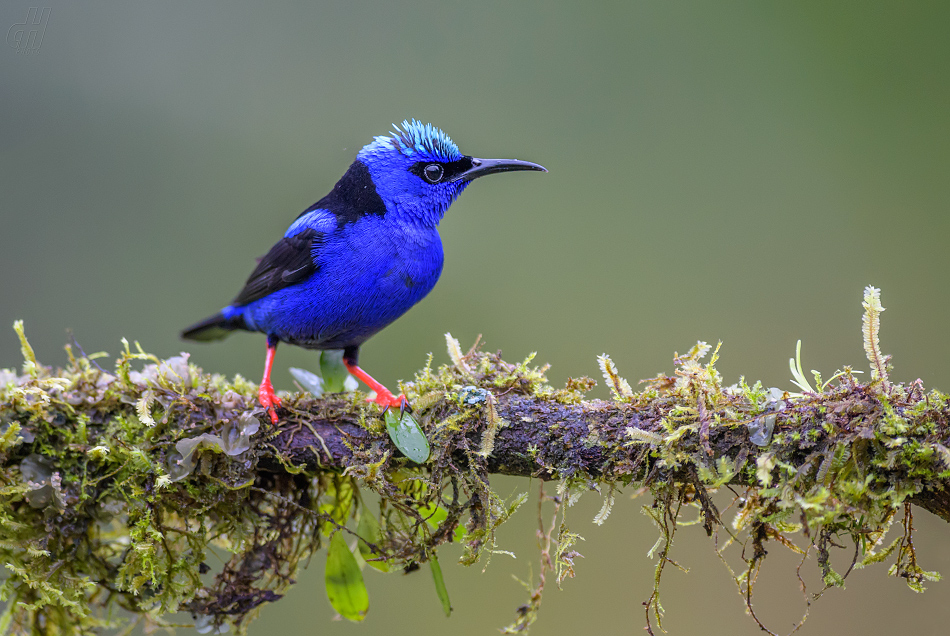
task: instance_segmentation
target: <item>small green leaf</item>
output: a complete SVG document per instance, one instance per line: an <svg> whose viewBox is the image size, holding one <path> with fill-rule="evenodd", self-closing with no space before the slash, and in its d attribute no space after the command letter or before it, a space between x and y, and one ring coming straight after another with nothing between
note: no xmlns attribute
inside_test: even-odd
<svg viewBox="0 0 950 636"><path fill-rule="evenodd" d="M339 393L347 390L346 381L349 375L348 371L343 361L343 350L328 350L322 352L320 360L320 371L324 384L323 388L326 393Z"/></svg>
<svg viewBox="0 0 950 636"><path fill-rule="evenodd" d="M378 547L382 542L382 534L378 521L367 508L363 505L357 529L357 533L360 538L358 545L359 551L363 558L369 566L382 572L389 572L391 568L390 562L385 560L377 560L383 555L374 551L368 544L372 544Z"/></svg>
<svg viewBox="0 0 950 636"><path fill-rule="evenodd" d="M430 447L423 431L412 415L406 411L400 415L397 410L390 408L385 413L385 421L387 430L391 439L398 449L409 459L417 463L423 463L428 459L430 452Z"/></svg>
<svg viewBox="0 0 950 636"><path fill-rule="evenodd" d="M321 531L325 534L330 534L336 527L345 525L353 510L354 502L354 487L351 481L347 478L336 477L325 486L324 501L318 508L319 513L328 515L333 521L325 521L321 523Z"/></svg>
<svg viewBox="0 0 950 636"><path fill-rule="evenodd" d="M429 561L437 594L441 602L444 613L448 618L451 614L452 608L447 590L444 581L440 565L434 552L430 557Z"/></svg>
<svg viewBox="0 0 950 636"><path fill-rule="evenodd" d="M325 584L327 595L333 609L345 618L358 622L364 620L369 608L369 600L363 577L356 559L347 545L342 532L337 532L332 536L328 550L325 577Z"/></svg>

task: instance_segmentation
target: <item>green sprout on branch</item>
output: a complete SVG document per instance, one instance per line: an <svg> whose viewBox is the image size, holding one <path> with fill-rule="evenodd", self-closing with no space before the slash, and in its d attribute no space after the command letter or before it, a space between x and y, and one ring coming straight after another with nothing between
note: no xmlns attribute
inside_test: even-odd
<svg viewBox="0 0 950 636"><path fill-rule="evenodd" d="M801 389L802 393L790 393L789 395L795 397L800 397L807 393L823 394L832 382L839 377L850 374L864 372L852 370L848 365L842 370L837 370L827 381L822 381L822 377L820 372L816 370L811 370L818 390L813 388L804 374L801 363L801 340L799 339L796 346L796 356L789 359L789 367L793 377L792 383Z"/></svg>

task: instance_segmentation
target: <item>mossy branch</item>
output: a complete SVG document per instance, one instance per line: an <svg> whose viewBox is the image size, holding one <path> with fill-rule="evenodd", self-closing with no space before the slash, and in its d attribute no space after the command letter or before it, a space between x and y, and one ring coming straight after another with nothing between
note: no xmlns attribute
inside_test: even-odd
<svg viewBox="0 0 950 636"><path fill-rule="evenodd" d="M745 462L746 472L732 468L736 474L719 485L758 486L758 477L748 472L761 461L783 464L786 470L806 471L834 449L866 446L869 439L882 443L877 433L892 408L904 414L900 422L916 435L900 435L901 443L919 444L928 456L926 464L893 461L890 469L874 474L895 485L905 481L904 471L930 466L932 473L915 481L914 493L893 493L896 504L909 497L911 502L950 522L950 474L949 429L950 412L944 395L916 393L910 399L884 402L865 385L854 383L850 389L796 402L776 416L773 442L764 448L750 442L750 425L756 419L753 411L742 414L718 411L708 414L715 423L710 432L711 457L707 462L694 455L702 448L697 431L688 430L674 444L682 462L664 462L663 453L667 435L664 420L677 406L665 400L627 404L593 400L570 404L514 393L497 398L497 416L512 424L496 432L494 450L479 467L489 473L554 480L571 478L610 483L634 479L646 486L659 481L678 484L691 483L691 471L700 466L715 471L717 462ZM261 469L280 471L288 463L310 472L342 470L363 464L360 454L373 445L378 453L399 454L385 435L369 433L361 424L365 417L361 410L348 410L348 399L310 400L304 397L293 404L294 422L305 423L276 433L271 452L261 457ZM456 466L467 466L472 452L478 448L485 421L476 417L468 424L465 439L448 454ZM457 415L451 406L439 415ZM678 405L685 412L695 409L690 405ZM935 407L918 408L930 401ZM646 436L654 433L656 443Z"/></svg>
<svg viewBox="0 0 950 636"><path fill-rule="evenodd" d="M723 545L741 543L747 571L732 575L751 612L753 584L770 540L806 555L814 549L826 585L840 585L844 578L830 566L829 549L846 536L856 543L855 567L891 558L891 573L904 577L914 590L940 575L922 570L913 551L910 503L950 521L950 407L946 394L887 381L874 329L876 377L862 384L848 367L814 389L802 375L803 394L791 394L743 381L725 387L704 342L674 360L674 374L656 376L635 393L606 355L598 359L614 400L586 400L595 381L581 377L556 390L530 358L516 365L474 348L466 354L448 337L451 363L433 371L431 362L403 387L433 451L422 465L405 459L390 439L380 415L358 392L316 398L303 393L284 395L279 424L273 427L257 405L253 383L203 373L182 356L163 361L127 345L108 372L91 357L70 355L67 367L56 371L37 363L18 323L25 359L23 374L0 370L0 549L7 571L0 594L7 602L0 629L22 633L55 625L54 633L84 633L115 624L108 608L118 604L154 627L176 622L175 612L187 611L205 632L230 624L241 632L263 604L277 600L292 581L298 565L320 548L329 546L327 587L339 613L360 621L367 607L358 560L381 570L410 570L428 561L437 573L436 548L449 540L464 544L463 564L471 564L493 546L494 532L526 498L503 502L489 487L492 473L557 481L557 496L542 494L541 501L555 502L555 518L546 527L540 583L507 632L525 631L537 615L546 572L556 570L559 581L574 574L576 534L568 531L564 513L584 491L604 491L604 505L595 522L606 520L616 492L624 488L652 493L654 504L645 508L660 530L657 587L647 601L647 628L661 617L658 586L680 515L695 507L707 532L727 535ZM718 492L732 500L734 519L723 519L712 496ZM885 547L885 534L900 512L905 515L901 537ZM226 564L213 578L205 561L212 551L225 552ZM442 585L439 597L448 610L448 596Z"/></svg>

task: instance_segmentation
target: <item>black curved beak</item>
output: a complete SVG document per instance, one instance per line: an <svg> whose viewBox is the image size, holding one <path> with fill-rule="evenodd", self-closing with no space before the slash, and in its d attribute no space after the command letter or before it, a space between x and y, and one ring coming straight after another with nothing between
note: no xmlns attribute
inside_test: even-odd
<svg viewBox="0 0 950 636"><path fill-rule="evenodd" d="M534 163L513 159L483 159L471 158L471 167L453 176L450 181L467 180L469 181L479 177L497 173L513 171L524 171L526 170L548 172L543 166Z"/></svg>

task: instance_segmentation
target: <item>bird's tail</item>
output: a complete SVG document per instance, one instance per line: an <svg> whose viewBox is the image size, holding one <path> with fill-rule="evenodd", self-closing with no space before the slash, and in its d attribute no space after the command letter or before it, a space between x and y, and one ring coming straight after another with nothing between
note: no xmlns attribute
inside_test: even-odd
<svg viewBox="0 0 950 636"><path fill-rule="evenodd" d="M247 329L243 316L239 313L230 317L226 316L224 312L220 312L187 328L181 334L182 339L198 341L209 341L222 339L229 335L233 330Z"/></svg>

